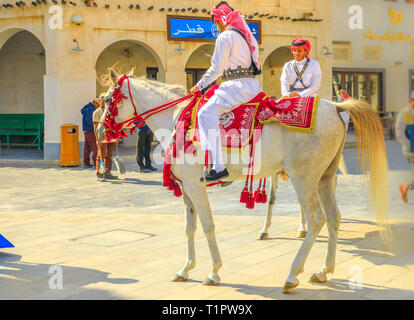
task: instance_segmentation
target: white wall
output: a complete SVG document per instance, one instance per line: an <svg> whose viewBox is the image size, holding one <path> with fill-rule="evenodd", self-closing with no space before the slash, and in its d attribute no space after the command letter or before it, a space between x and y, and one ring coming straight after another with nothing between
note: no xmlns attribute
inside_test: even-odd
<svg viewBox="0 0 414 320"><path fill-rule="evenodd" d="M386 111L397 111L408 103L409 91L409 68L414 69L414 63L411 53L414 47L414 25L413 21L414 13L414 4L406 3L405 0L399 0L395 2L380 0L362 0L358 1L348 0L333 0L333 41L349 41L352 46L352 62L344 62L334 61L333 66L339 68L360 68L385 69L385 107ZM360 5L363 9L363 30L351 30L348 26L348 22L350 15L347 10L354 4ZM401 32L405 35L411 34L411 41L399 41L391 42L388 40L383 41L380 39L371 40L364 37L365 33L370 30L376 34L386 34L389 29L392 35L394 31L397 33ZM364 60L363 51L363 46L377 46L382 48L382 60L377 62ZM404 13L403 22L391 25L391 19L389 15L388 8L393 8L394 11Z"/></svg>

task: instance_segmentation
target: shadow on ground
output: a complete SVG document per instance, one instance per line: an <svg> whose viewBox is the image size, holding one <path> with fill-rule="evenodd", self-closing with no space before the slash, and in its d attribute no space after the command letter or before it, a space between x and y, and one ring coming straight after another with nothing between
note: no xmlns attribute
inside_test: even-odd
<svg viewBox="0 0 414 320"><path fill-rule="evenodd" d="M94 269L75 267L64 265L57 265L62 268L63 275L62 279L63 289L50 289L49 282L56 283L50 278L57 274L50 264L33 263L22 261L22 256L14 254L4 253L0 252L0 287L9 289L7 290L0 290L0 299L23 299L27 298L34 299L61 299L70 296L72 291L75 294L81 292L82 288L91 284L100 282L124 285L139 282L135 279L121 278L109 278L111 274ZM102 292L106 290L94 290ZM84 291L90 291L85 288Z"/></svg>

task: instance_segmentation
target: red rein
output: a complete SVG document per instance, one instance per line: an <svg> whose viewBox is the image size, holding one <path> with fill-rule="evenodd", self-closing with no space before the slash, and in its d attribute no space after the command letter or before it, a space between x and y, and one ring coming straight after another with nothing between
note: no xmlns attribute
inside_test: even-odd
<svg viewBox="0 0 414 320"><path fill-rule="evenodd" d="M104 124L105 130L105 138L107 141L118 140L127 136L123 129L130 127L133 123L135 126L130 130L131 132L138 128L144 126L144 122L150 117L156 114L166 110L194 96L193 94L189 94L186 96L157 107L153 108L142 113L138 114L135 106L130 87L129 76L123 76L118 81L113 92L108 109L110 112L106 115ZM123 100L128 98L121 91L124 80L127 80L129 96L134 109L134 116L120 123L116 123L115 119L118 114L118 104Z"/></svg>

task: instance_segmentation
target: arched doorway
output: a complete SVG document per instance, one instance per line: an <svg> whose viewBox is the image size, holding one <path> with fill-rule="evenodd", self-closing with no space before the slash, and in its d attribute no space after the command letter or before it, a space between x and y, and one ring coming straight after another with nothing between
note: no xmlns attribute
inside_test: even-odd
<svg viewBox="0 0 414 320"><path fill-rule="evenodd" d="M191 55L188 60L185 69L186 73L187 85L187 89L188 91L198 82L209 67L211 63L211 58L214 52L214 45L209 44L205 44L196 49Z"/></svg>
<svg viewBox="0 0 414 320"><path fill-rule="evenodd" d="M46 73L45 49L39 39L29 31L16 29L3 32L2 36L10 34L10 36L7 40L3 38L0 48L0 122L9 123L9 128L16 132L9 136L10 147L32 146L36 146L41 149L43 148L44 110L44 80L43 78ZM24 135L30 131L38 129L40 130L37 135ZM7 142L7 136L2 135L1 140L3 144ZM12 128L12 123L15 123L16 128Z"/></svg>
<svg viewBox="0 0 414 320"><path fill-rule="evenodd" d="M264 92L269 96L281 97L281 86L280 79L282 72L284 64L289 61L293 59L290 48L288 47L280 47L272 52L267 58L263 66L264 88Z"/></svg>
<svg viewBox="0 0 414 320"><path fill-rule="evenodd" d="M146 76L151 79L155 80L164 81L165 77L163 68L159 58L151 49L137 41L131 40L122 40L112 44L103 50L99 56L96 63L95 68L97 76L97 96L107 90L107 87L103 86L98 80L102 75L106 75L108 72L108 68L114 67L119 74L126 73L135 67L135 75L140 76Z"/></svg>
<svg viewBox="0 0 414 320"><path fill-rule="evenodd" d="M96 90L97 96L107 91L108 87L100 81L101 77L108 75L108 68L114 67L118 74L125 74L133 68L135 68L135 76L145 76L151 80L165 81L165 73L161 61L154 51L146 45L134 40L121 40L110 45L102 51L97 60L95 67L97 77ZM136 145L136 132L124 140L123 145L131 147Z"/></svg>

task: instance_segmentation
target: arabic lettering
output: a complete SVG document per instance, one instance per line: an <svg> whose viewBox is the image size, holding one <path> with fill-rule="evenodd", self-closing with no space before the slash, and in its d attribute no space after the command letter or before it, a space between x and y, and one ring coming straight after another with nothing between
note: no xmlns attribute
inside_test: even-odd
<svg viewBox="0 0 414 320"><path fill-rule="evenodd" d="M205 32L203 28L199 25L197 25L197 29L193 28L189 28L191 27L187 24L186 27L187 25L188 30L178 30L177 28L177 32L173 33L173 35L177 35L181 33L188 33L197 34L201 34Z"/></svg>
<svg viewBox="0 0 414 320"><path fill-rule="evenodd" d="M404 15L403 13L394 11L393 8L390 7L388 10L391 18L391 23L392 25L396 24L400 24L402 22Z"/></svg>
<svg viewBox="0 0 414 320"><path fill-rule="evenodd" d="M382 43L383 42L388 41L392 43L396 42L397 41L410 41L412 37L410 34L405 35L405 34L401 32L397 32L393 31L391 35L391 30L389 30L384 34L377 34L372 32L371 29L367 29L369 31L364 33L364 37L371 40L380 39Z"/></svg>

